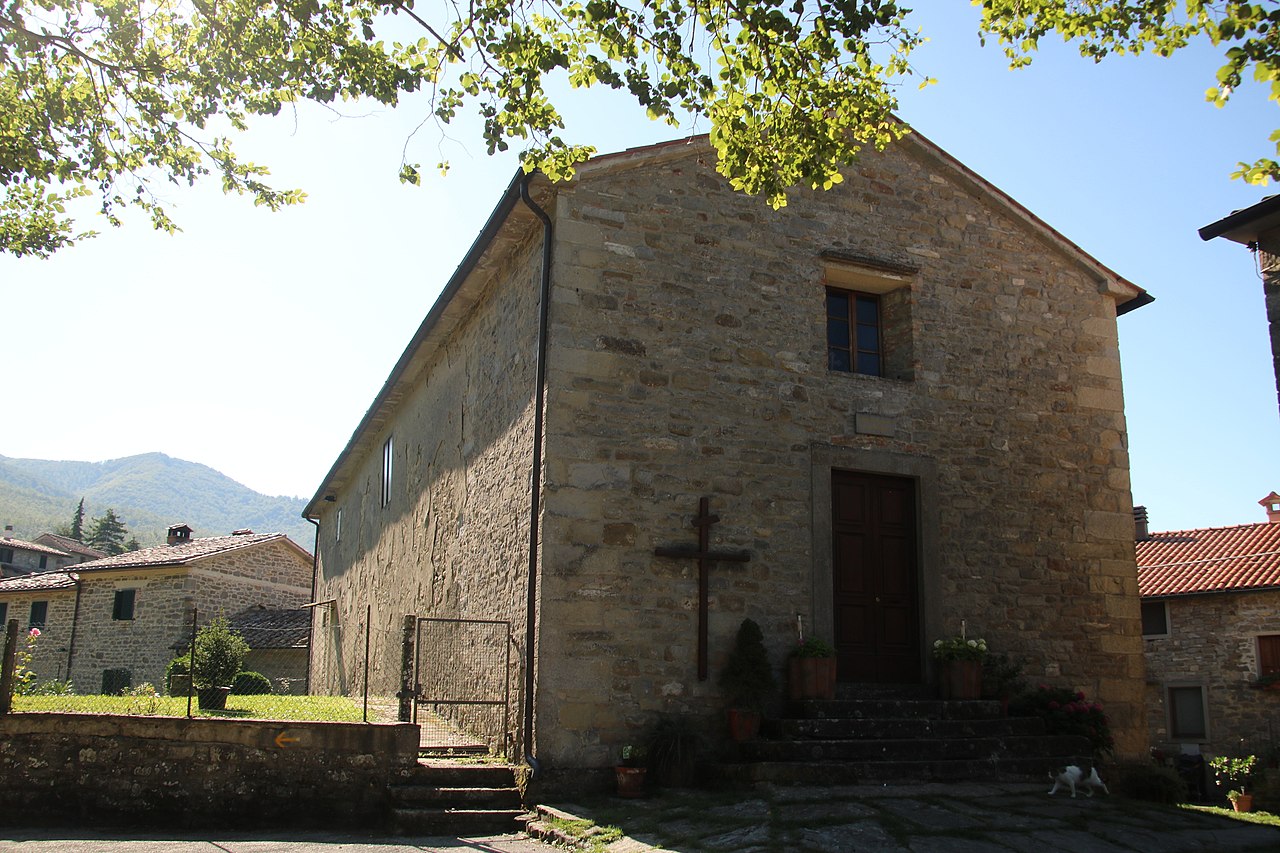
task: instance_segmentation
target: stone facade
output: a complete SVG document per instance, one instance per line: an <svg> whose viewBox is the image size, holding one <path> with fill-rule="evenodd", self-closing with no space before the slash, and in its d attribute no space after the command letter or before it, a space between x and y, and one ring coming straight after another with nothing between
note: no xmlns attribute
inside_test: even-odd
<svg viewBox="0 0 1280 853"><path fill-rule="evenodd" d="M1255 687L1259 677L1258 637L1280 634L1280 589L1182 596L1165 599L1169 635L1146 637L1148 723L1152 745L1172 755L1185 751L1200 751L1207 755L1236 755L1249 751L1261 756L1276 749L1274 725L1280 710L1280 690L1262 690ZM1168 692L1170 687L1200 687L1207 715L1206 738L1177 739L1170 735Z"/></svg>
<svg viewBox="0 0 1280 853"><path fill-rule="evenodd" d="M0 605L4 605L5 614L4 623L15 619L18 623L19 650L30 650L32 658L28 668L36 674L38 681L59 680L67 679L75 615L75 588L67 588L0 594ZM33 604L45 602L47 615L43 624L33 624L30 618ZM26 639L32 627L39 627L41 634L29 648Z"/></svg>
<svg viewBox="0 0 1280 853"><path fill-rule="evenodd" d="M1107 705L1121 755L1146 752L1143 671L1116 306L1140 294L924 140L910 137L883 155L868 154L830 193L795 191L779 212L732 191L708 165L709 149L695 142L592 160L569 185L544 188L539 196L554 221L537 636L534 753L555 768L606 767L663 712L713 716L724 704L714 678L743 617L756 618L779 667L799 621L830 640L836 621L832 602L833 472L893 475L914 484L918 654L914 680L933 678L926 644L966 627L1022 661L1030 677L1083 690ZM366 601L375 604L375 683L394 685L399 613L512 618L520 645L525 592L531 385L540 230L515 208L501 234L411 345L393 393L377 402L308 511L320 520L321 599L334 598L335 629L361 622ZM825 285L883 288L885 377L828 371ZM693 561L655 557L655 548L694 542L690 521L702 495L720 517L711 546L747 550L749 563L712 566L709 603L711 679L696 674L697 581ZM390 506L379 506L380 450L394 440L396 477ZM318 677L338 686L339 637L355 659L353 632L335 631Z"/></svg>
<svg viewBox="0 0 1280 853"><path fill-rule="evenodd" d="M298 549L282 539L204 558L186 566L85 571L81 576L82 587L72 680L83 692L100 690L106 670L128 670L133 686L146 681L162 688L166 663L190 642L193 607L198 608L200 625L216 617L227 617L249 606L298 607L309 602L311 565ZM134 590L134 611L132 619L113 619L116 593L121 590Z"/></svg>

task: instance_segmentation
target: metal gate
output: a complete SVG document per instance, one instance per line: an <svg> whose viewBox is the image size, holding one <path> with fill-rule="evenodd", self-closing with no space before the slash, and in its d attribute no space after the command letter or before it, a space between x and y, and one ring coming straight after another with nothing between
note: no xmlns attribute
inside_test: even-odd
<svg viewBox="0 0 1280 853"><path fill-rule="evenodd" d="M417 621L413 721L422 727L424 746L455 748L474 746L477 740L492 750L508 756L510 748L511 625L508 621L419 617Z"/></svg>

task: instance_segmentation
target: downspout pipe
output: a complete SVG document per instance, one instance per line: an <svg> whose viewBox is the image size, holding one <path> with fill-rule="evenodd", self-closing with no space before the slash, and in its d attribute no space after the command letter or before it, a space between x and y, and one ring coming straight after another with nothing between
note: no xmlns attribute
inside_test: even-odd
<svg viewBox="0 0 1280 853"><path fill-rule="evenodd" d="M304 519L315 527L312 574L311 591L309 603L314 604L316 600L318 584L318 563L320 528L320 523L319 519L304 515ZM310 613L309 620L309 631L307 649L308 662L307 667L307 689L309 693L312 683L311 679L315 639L315 622L317 608L313 606L308 608Z"/></svg>
<svg viewBox="0 0 1280 853"><path fill-rule="evenodd" d="M524 685L523 734L525 757L535 779L540 765L533 754L536 623L537 585L540 530L540 501L542 485L542 449L544 430L545 385L548 342L548 324L553 243L553 227L551 217L530 198L528 187L535 173L530 173L521 180L519 186L521 200L543 224L542 267L540 285L534 408L533 443L530 477L531 498L530 505L525 647L526 661Z"/></svg>

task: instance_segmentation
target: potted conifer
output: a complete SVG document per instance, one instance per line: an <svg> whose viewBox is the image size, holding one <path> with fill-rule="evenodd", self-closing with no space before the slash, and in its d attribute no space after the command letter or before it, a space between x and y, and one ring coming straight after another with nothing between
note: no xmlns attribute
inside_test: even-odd
<svg viewBox="0 0 1280 853"><path fill-rule="evenodd" d="M240 671L250 648L241 635L230 628L225 618L219 616L198 631L192 656L191 675L199 706L203 710L223 710L234 678Z"/></svg>
<svg viewBox="0 0 1280 853"><path fill-rule="evenodd" d="M725 690L730 734L734 741L752 740L758 735L764 707L776 690L776 681L763 641L763 635L758 624L750 619L744 619L738 630L734 646L721 673L719 684Z"/></svg>

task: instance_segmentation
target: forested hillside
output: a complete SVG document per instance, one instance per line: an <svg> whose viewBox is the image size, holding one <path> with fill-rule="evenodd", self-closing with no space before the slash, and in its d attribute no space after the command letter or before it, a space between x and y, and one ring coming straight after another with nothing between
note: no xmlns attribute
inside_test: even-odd
<svg viewBox="0 0 1280 853"><path fill-rule="evenodd" d="M299 516L306 502L296 498L264 496L204 465L172 458L160 453L150 453L102 462L56 461L0 457L0 525L13 524L15 536L25 540L70 524L80 499L84 497L86 522L112 508L143 547L164 542L168 525L179 522L190 524L196 537L224 535L241 528L250 528L259 533L283 532L308 551L313 547L314 528Z"/></svg>

